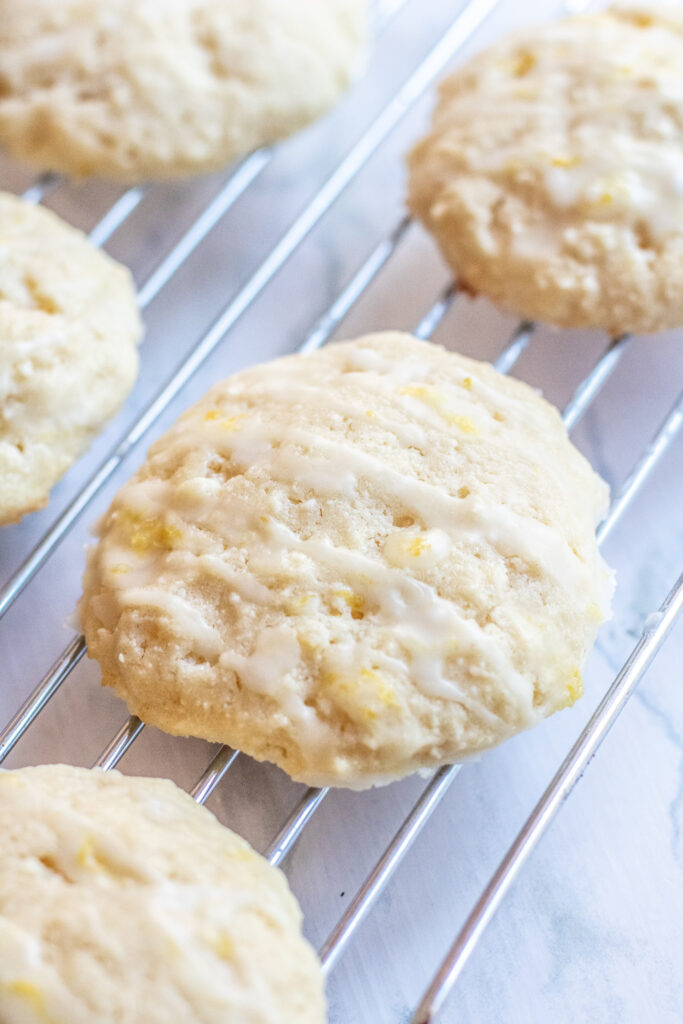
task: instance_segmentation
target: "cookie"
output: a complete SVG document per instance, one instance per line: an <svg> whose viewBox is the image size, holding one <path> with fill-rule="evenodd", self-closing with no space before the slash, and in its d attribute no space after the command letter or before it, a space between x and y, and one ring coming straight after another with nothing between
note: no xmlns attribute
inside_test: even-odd
<svg viewBox="0 0 683 1024"><path fill-rule="evenodd" d="M140 471L121 489L99 527L99 543L89 554L80 613L90 656L100 661L104 682L125 699L132 712L167 731L221 741L279 765L300 782L361 788L476 754L576 700L581 692L581 668L609 602L611 579L597 551L594 530L606 507L607 488L569 441L558 413L525 384L498 374L493 368L399 333L374 335L248 369L216 386L153 446Z"/></svg>
<svg viewBox="0 0 683 1024"><path fill-rule="evenodd" d="M525 317L568 327L600 327L613 334L654 332L683 324L683 15L675 10L611 9L601 13L575 17L515 35L474 58L442 83L431 132L409 154L409 207L432 233L463 287Z"/></svg>
<svg viewBox="0 0 683 1024"><path fill-rule="evenodd" d="M141 326L134 289L128 270L97 249L84 236L44 208L31 205L6 193L0 193L0 526L14 521L47 503L50 490L113 414L118 410L136 379Z"/></svg>
<svg viewBox="0 0 683 1024"><path fill-rule="evenodd" d="M322 1024L325 1018L322 975L314 953L301 935L301 914L282 874L171 782L57 765L0 772L0 1020L5 1024L255 1024Z"/></svg>
<svg viewBox="0 0 683 1024"><path fill-rule="evenodd" d="M127 182L184 176L213 170L254 149L288 135L329 109L349 84L363 56L365 34L365 0L151 0L21 0L0 0L0 141L11 154L37 167L79 176L96 175Z"/></svg>

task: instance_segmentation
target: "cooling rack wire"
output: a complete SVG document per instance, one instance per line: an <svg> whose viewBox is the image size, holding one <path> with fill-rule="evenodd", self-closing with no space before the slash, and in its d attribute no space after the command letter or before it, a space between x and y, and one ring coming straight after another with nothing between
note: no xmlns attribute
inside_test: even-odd
<svg viewBox="0 0 683 1024"><path fill-rule="evenodd" d="M408 112L484 22L500 5L500 0L473 0L463 5L446 31L365 131L242 286L62 512L56 516L32 551L0 586L0 618L8 612L104 486L199 369L268 286ZM524 864L564 802L666 638L683 606L683 574L647 621L636 644L498 866L444 958L411 1020L415 1024L434 1021L488 924ZM319 950L325 972L330 972L457 776L460 766L446 766L435 773ZM264 148L250 155L232 170L220 189L138 289L140 306L145 311L272 161L272 152ZM405 216L371 251L298 348L309 352L324 344L370 288L397 251L412 223ZM683 395L664 416L658 429L634 462L597 533L603 545L683 428ZM4 760L86 653L83 636L76 636L65 648L13 718L0 732L0 761ZM563 410L563 418L570 432L576 428L624 356L631 339L624 336L610 340ZM271 864L281 865L328 794L325 788L306 791L265 852ZM145 186L126 189L89 233L94 244L104 246L133 215L150 190ZM190 791L199 803L205 802L242 754L223 746ZM134 716L127 719L94 763L107 770L116 766L142 732L144 724ZM458 294L458 283L449 283L413 327L418 338L429 339L450 311ZM506 374L513 369L540 328L526 321L515 327L494 364ZM22 194L29 202L44 202L63 184L58 176L44 175ZM407 0L382 5L375 29L381 35ZM589 6L575 2L564 7L575 10Z"/></svg>

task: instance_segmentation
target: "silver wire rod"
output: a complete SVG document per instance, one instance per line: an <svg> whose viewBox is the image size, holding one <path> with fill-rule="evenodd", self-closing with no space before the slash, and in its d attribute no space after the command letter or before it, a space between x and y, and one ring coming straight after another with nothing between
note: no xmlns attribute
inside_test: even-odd
<svg viewBox="0 0 683 1024"><path fill-rule="evenodd" d="M35 690L4 729L0 733L0 763L4 760L19 739L56 692L64 680L85 654L86 647L84 637L78 636L68 645Z"/></svg>
<svg viewBox="0 0 683 1024"><path fill-rule="evenodd" d="M198 803L203 804L211 794L238 757L240 752L229 747L222 746L196 784L189 793Z"/></svg>
<svg viewBox="0 0 683 1024"><path fill-rule="evenodd" d="M267 860L274 866L280 866L282 862L297 840L328 793L329 788L316 788L312 787L305 792L296 807L264 854Z"/></svg>
<svg viewBox="0 0 683 1024"><path fill-rule="evenodd" d="M621 488L609 515L598 528L597 533L598 543L603 544L646 479L675 439L683 426L683 393L672 408L662 424L642 454Z"/></svg>
<svg viewBox="0 0 683 1024"><path fill-rule="evenodd" d="M421 319L413 332L416 337L421 340L426 340L430 338L450 309L455 299L458 290L456 282L451 282L442 292L434 303Z"/></svg>
<svg viewBox="0 0 683 1024"><path fill-rule="evenodd" d="M587 408L611 376L623 356L631 336L625 334L611 340L603 356L577 388L572 398L565 409L563 417L567 430L572 430Z"/></svg>
<svg viewBox="0 0 683 1024"><path fill-rule="evenodd" d="M447 765L438 770L401 826L332 932L319 951L319 955L324 972L331 970L358 926L363 920L399 865L444 795L460 769L461 765Z"/></svg>
<svg viewBox="0 0 683 1024"><path fill-rule="evenodd" d="M376 35L389 23L404 5L405 0L391 0L382 4L374 1L371 19L375 34Z"/></svg>
<svg viewBox="0 0 683 1024"><path fill-rule="evenodd" d="M410 108L440 72L447 62L501 0L470 0L447 32L422 62L293 223L256 271L172 375L128 432L124 435L104 462L49 529L36 547L0 591L0 618L23 590L85 508L130 452L257 298ZM147 301L151 278L142 290Z"/></svg>
<svg viewBox="0 0 683 1024"><path fill-rule="evenodd" d="M146 188L142 186L135 186L125 191L114 203L89 233L90 242L97 247L103 246L138 206L146 193Z"/></svg>
<svg viewBox="0 0 683 1024"><path fill-rule="evenodd" d="M401 853L401 858L420 831L411 827L414 816L418 815L423 826L436 805L421 806L422 796L378 862L374 870L323 947L326 957L330 964L336 960L341 950L335 950L338 941L343 949L346 942L347 931L353 930L369 911L371 906L390 878L391 872L386 870L386 865L392 863L395 843L405 845ZM602 536L598 530L598 540L601 544L612 524L623 512L635 495L647 476L673 439L672 413L667 419L628 479L622 490L614 500L602 528ZM449 765L440 770L444 777L444 792L448 787L457 773L448 774ZM678 426L683 422L683 399L678 408L680 415ZM370 884L370 878L381 878L381 885ZM659 443L660 435L668 439L665 444ZM581 411L582 416L588 407L584 404ZM639 470L642 465L645 471ZM600 361L606 357L604 353Z"/></svg>
<svg viewBox="0 0 683 1024"><path fill-rule="evenodd" d="M39 176L35 183L24 192L20 197L27 202L36 205L45 199L57 186L60 182L60 176L54 173L48 172Z"/></svg>
<svg viewBox="0 0 683 1024"><path fill-rule="evenodd" d="M508 374L512 369L528 346L537 327L535 323L528 321L522 321L513 333L499 357L493 364L495 369L504 374Z"/></svg>
<svg viewBox="0 0 683 1024"><path fill-rule="evenodd" d="M683 573L673 587L656 613L647 619L640 639L515 839L466 921L428 988L412 1020L412 1024L432 1024L482 935L518 874L581 777L659 650L683 608Z"/></svg>
<svg viewBox="0 0 683 1024"><path fill-rule="evenodd" d="M206 208L140 288L138 295L139 306L143 310L150 304L177 271L204 240L220 220L242 195L265 167L271 158L271 150L261 149L255 151L241 163Z"/></svg>
<svg viewBox="0 0 683 1024"><path fill-rule="evenodd" d="M364 293L391 257L405 234L411 222L411 218L407 216L401 220L388 237L379 242L330 307L317 322L298 351L304 353L316 350L326 342L352 307Z"/></svg>
<svg viewBox="0 0 683 1024"><path fill-rule="evenodd" d="M144 724L137 716L131 715L122 726L93 764L92 768L100 768L106 771L110 770L116 766L135 740L143 730Z"/></svg>

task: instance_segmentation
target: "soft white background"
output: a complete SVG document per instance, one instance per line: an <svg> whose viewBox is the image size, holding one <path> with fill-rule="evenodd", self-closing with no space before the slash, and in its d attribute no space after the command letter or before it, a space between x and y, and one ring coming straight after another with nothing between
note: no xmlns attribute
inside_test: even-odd
<svg viewBox="0 0 683 1024"><path fill-rule="evenodd" d="M683 1019L683 714L681 664L683 632L679 626L506 901L468 966L441 1019L450 1024L676 1024ZM346 1024L404 1023L478 894L633 644L647 613L661 601L683 564L683 440L679 438L609 541L605 553L619 575L613 620L603 630L587 675L587 697L577 705L463 770L329 980L330 1021ZM257 181L148 310L141 377L123 412L55 490L49 508L0 535L0 576L9 575L189 350L427 54L464 5L453 0L406 0L381 34L365 77L332 116L280 147ZM426 124L434 94L427 90L100 495L0 625L0 704L3 720L16 709L73 634L66 621L76 601L89 526L140 461L149 442L215 380L246 364L294 349L372 248L401 219L404 185L403 154ZM425 784L415 778L368 794L335 793L326 800L285 866L305 910L307 934L319 946ZM576 434L576 441L616 488L676 398L683 376L683 341L680 334L635 341ZM99 688L97 666L82 663L9 758L8 765L60 760L89 765L125 718L124 706ZM415 326L449 278L427 237L413 227L394 258L339 331L341 337L369 329ZM195 182L154 188L107 248L131 265L140 284L220 187L225 174ZM209 802L221 819L264 849L297 801L300 790L278 771L240 758ZM600 335L540 332L515 370L562 406L606 342ZM171 739L147 729L121 765L125 772L168 775L188 788L203 771L213 749L199 741ZM435 336L441 344L483 358L495 358L515 322L481 301L459 300ZM92 227L121 190L101 183L60 187L48 204L85 229ZM459 60L511 26L560 13L561 4L503 0L455 58ZM0 162L0 185L20 192L32 182L28 172Z"/></svg>

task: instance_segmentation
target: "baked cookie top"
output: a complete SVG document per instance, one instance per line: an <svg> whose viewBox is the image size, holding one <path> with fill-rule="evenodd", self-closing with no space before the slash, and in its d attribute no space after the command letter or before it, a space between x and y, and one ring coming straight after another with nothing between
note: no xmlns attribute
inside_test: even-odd
<svg viewBox="0 0 683 1024"><path fill-rule="evenodd" d="M100 543L89 552L80 612L90 655L101 663L104 678L142 719L170 732L219 740L274 762L302 782L363 787L481 751L572 702L581 692L581 667L609 601L611 579L597 551L594 530L605 509L608 490L569 441L557 412L529 387L482 364L404 335L389 332L256 366L217 385L153 446L140 471L121 489L99 527Z"/></svg>
<svg viewBox="0 0 683 1024"><path fill-rule="evenodd" d="M42 207L34 206L6 193L0 193L0 526L48 503L49 491L106 422L118 409L135 381L138 364L137 345L142 333L136 298L129 271L96 248L82 234Z"/></svg>
<svg viewBox="0 0 683 1024"><path fill-rule="evenodd" d="M603 328L612 333L651 332L683 324L683 14L675 9L614 8L597 14L576 17L514 35L468 62L442 83L432 129L409 155L409 206L432 232L461 284L524 316L566 326Z"/></svg>
<svg viewBox="0 0 683 1024"><path fill-rule="evenodd" d="M301 914L282 874L168 780L135 778L61 765L50 765L0 773L0 1018L4 1024L186 1024L321 1024L325 1018L322 976L314 954L301 935Z"/></svg>
<svg viewBox="0 0 683 1024"><path fill-rule="evenodd" d="M318 116L335 102L356 72L365 47L365 0L119 0L0 0L0 142L14 155L40 168L61 171L76 176L96 175L124 181L185 176L215 169L255 148L286 136Z"/></svg>

